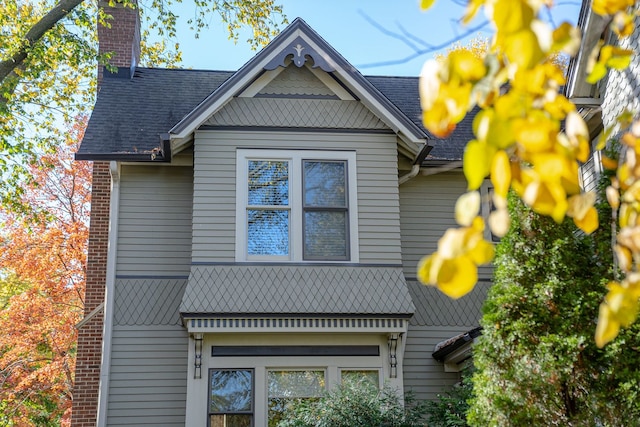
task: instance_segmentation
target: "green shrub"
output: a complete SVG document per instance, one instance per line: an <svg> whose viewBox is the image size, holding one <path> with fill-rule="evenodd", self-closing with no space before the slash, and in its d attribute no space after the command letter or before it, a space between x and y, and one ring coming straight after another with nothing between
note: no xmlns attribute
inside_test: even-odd
<svg viewBox="0 0 640 427"><path fill-rule="evenodd" d="M405 395L404 406L397 391L386 386L381 390L355 383L346 383L332 390L319 399L314 401L301 400L290 406L286 411L278 427L424 427L425 403L416 402L410 394Z"/></svg>
<svg viewBox="0 0 640 427"><path fill-rule="evenodd" d="M578 232L569 220L559 224L548 218L535 214L514 197L510 199L511 229L497 247L494 281L483 310L483 335L474 349L474 364L473 393L468 414L468 424L475 426L559 425L566 426L640 426L640 351L640 326L636 324L620 333L619 338L602 349L596 347L594 337L598 308L605 291L605 282L600 279L612 276L611 236L606 211L601 211L602 227L590 237Z"/></svg>
<svg viewBox="0 0 640 427"><path fill-rule="evenodd" d="M465 370L462 376L461 382L455 385L445 393L439 394L436 400L426 402L427 417L429 427L467 427L466 415L469 407L468 401L472 396L473 387L472 378L472 370Z"/></svg>

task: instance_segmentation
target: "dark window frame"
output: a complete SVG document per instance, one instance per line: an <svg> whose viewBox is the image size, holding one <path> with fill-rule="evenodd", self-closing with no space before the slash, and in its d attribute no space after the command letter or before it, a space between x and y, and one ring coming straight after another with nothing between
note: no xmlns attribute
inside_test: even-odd
<svg viewBox="0 0 640 427"><path fill-rule="evenodd" d="M207 409L207 426L211 427L211 417L217 415L251 415L251 427L255 427L255 391L256 385L255 372L255 368L210 368L208 371L207 382L208 380ZM214 371L247 371L251 373L251 411L225 412L212 412L211 409L212 381L211 380Z"/></svg>

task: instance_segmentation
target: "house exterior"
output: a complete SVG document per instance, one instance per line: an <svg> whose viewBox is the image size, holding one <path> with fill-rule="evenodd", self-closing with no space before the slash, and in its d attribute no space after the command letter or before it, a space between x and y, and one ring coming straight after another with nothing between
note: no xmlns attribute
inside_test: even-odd
<svg viewBox="0 0 640 427"><path fill-rule="evenodd" d="M566 94L576 105L587 123L591 135L593 154L581 169L582 187L586 190L595 190L599 176L602 171L601 154L594 149L604 128L615 127L618 116L626 110L630 111L637 120L640 109L640 82L637 77L640 73L640 59L637 54L640 38L640 19L637 15L634 22L635 31L628 37L619 40L609 28L611 22L609 18L598 15L593 12L591 2L583 2L578 24L582 31L582 39L579 52L570 64L566 88ZM625 70L619 71L611 68L605 78L595 84L589 84L585 80L589 72L590 55L600 40L627 49L637 52L632 57L630 64ZM640 11L640 3L633 6L636 12Z"/></svg>
<svg viewBox="0 0 640 427"><path fill-rule="evenodd" d="M136 68L139 34L136 11L114 7L112 28L100 30L101 49L115 52L116 72L104 71L97 102L76 160L95 162L85 319L80 324L72 425L272 426L290 398L311 398L346 379L358 379L415 393L418 398L429 399L459 380L461 356L446 365L432 357L436 344L476 328L492 271L482 268L478 287L456 302L417 282L415 269L420 257L433 251L443 231L454 225L453 206L467 186L460 168L462 149L470 133L470 122L463 122L449 140L437 140L422 127L417 77L364 77L300 18L235 72Z"/></svg>

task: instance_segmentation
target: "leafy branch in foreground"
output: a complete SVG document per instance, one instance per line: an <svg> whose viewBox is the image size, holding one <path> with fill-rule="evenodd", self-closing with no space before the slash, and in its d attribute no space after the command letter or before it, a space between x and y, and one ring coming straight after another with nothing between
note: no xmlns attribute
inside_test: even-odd
<svg viewBox="0 0 640 427"><path fill-rule="evenodd" d="M142 17L141 65L172 66L180 59L180 45L173 41L177 33L178 17L175 10L179 1L147 0L125 0L102 2L96 0L8 0L0 2L0 198L2 206L22 209L19 202L25 184L31 177L28 166L36 163L39 156L52 151L56 141L64 138L64 123L73 121L76 116L89 113L95 98L97 65L107 63L111 54L97 55L97 24L109 26L111 18L102 8L106 5L124 7L139 7ZM253 30L248 41L254 48L266 43L286 20L275 0L193 0L194 16L190 23L198 35L211 24L213 15L217 15L227 30L230 38L238 41L238 29L248 27Z"/></svg>
<svg viewBox="0 0 640 427"><path fill-rule="evenodd" d="M492 202L496 209L489 217L488 224L494 235L503 236L509 227L506 198L510 188L537 213L549 216L559 223L569 216L584 233L590 234L598 228L595 193L582 193L578 179L579 164L587 161L590 154L589 132L586 124L573 103L560 93L560 87L566 83L563 73L553 62L553 56L562 53L574 55L580 47L580 30L566 22L553 29L540 19L540 13L552 3L544 0L469 0L464 22L470 22L482 7L496 30L490 51L481 59L467 51L452 51L444 61L427 61L421 74L420 91L424 126L437 137L447 137L472 107L481 107L473 122L474 139L467 144L463 158L463 168L469 192L460 197L456 206L456 220L461 228L448 230L439 242L437 252L423 259L418 268L418 277L423 283L434 285L451 297L459 297L470 291L477 281L477 266L491 261L494 255L493 246L484 239L485 222L479 214L481 201L478 190L486 177L490 176L494 189ZM640 258L640 170L637 166L637 149L640 145L640 123L633 124L629 114L619 119L620 128L630 128L622 138L625 148L624 159L617 165L617 176L607 194L612 208L620 210L620 228L616 246L619 264L625 276L621 281L613 281L601 307L596 335L596 343L601 347L616 337L621 327L630 325L637 317L640 292L640 275L637 262ZM610 16L610 29L620 38L633 34L637 3L632 0L594 0L594 13ZM610 69L622 70L629 65L633 51L600 43L593 55L594 60L587 82L594 83L603 78ZM435 0L423 0L422 7L430 7ZM604 142L614 130L608 128L603 135Z"/></svg>

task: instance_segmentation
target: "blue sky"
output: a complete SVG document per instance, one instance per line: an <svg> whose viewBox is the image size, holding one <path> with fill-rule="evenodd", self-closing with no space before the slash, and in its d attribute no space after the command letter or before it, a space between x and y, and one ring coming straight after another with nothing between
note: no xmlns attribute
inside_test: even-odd
<svg viewBox="0 0 640 427"><path fill-rule="evenodd" d="M453 0L438 0L435 7L425 13L419 9L418 0L279 0L290 22L300 16L322 37L365 75L384 75L417 76L425 60L433 57L433 52L407 59L415 55L416 49L423 49L427 43L434 46L443 45L467 30L456 22L464 9ZM183 66L196 69L237 70L255 54L244 41L247 37L241 35L237 45L229 41L225 32L214 18L210 29L206 30L197 41L185 26L178 34L183 52ZM557 25L565 20L576 23L581 1L557 1L553 13L553 23ZM489 26L479 31L473 31L472 35L488 35L492 32ZM406 34L409 44L387 33ZM185 4L183 8L185 16L191 13L190 6ZM480 25L481 21L477 19L469 27Z"/></svg>

